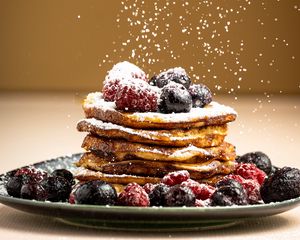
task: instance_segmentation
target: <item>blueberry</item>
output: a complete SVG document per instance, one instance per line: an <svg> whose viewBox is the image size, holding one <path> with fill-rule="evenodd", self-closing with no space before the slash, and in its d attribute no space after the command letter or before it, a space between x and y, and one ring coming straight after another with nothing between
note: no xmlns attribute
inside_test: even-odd
<svg viewBox="0 0 300 240"><path fill-rule="evenodd" d="M21 189L21 195L20 193L21 198L26 199L32 199L36 200L43 201L47 199L47 193L45 189L38 183L31 183L33 182L25 184L24 184Z"/></svg>
<svg viewBox="0 0 300 240"><path fill-rule="evenodd" d="M150 85L156 86L160 88L162 88L171 82L175 82L176 83L181 84L186 88L188 89L191 84L191 80L184 69L180 67L175 67L177 68L172 68L157 75L154 75L150 80Z"/></svg>
<svg viewBox="0 0 300 240"><path fill-rule="evenodd" d="M196 199L194 194L190 188L181 186L179 185L174 185L176 186L172 186L167 192L165 196L165 206L194 206L195 204Z"/></svg>
<svg viewBox="0 0 300 240"><path fill-rule="evenodd" d="M254 152L250 152L245 154L241 156L237 159L237 162L242 163L251 163L256 165L257 167L258 168L265 172L267 175L270 174L270 173L272 169L272 164L270 159L267 155L262 152L258 151Z"/></svg>
<svg viewBox="0 0 300 240"><path fill-rule="evenodd" d="M300 170L296 168L286 167L277 170L274 174L270 176L266 179L261 187L260 191L262 199L266 203L274 202L278 202L295 198L300 196Z"/></svg>
<svg viewBox="0 0 300 240"><path fill-rule="evenodd" d="M158 102L158 107L161 113L173 113L188 112L191 110L192 104L192 99L189 93L185 87L179 84L175 83L171 83L162 88L162 90L160 98Z"/></svg>
<svg viewBox="0 0 300 240"><path fill-rule="evenodd" d="M161 184L156 185L153 190L149 193L150 205L153 206L165 206L165 198L167 191L168 193L169 187L166 185L161 183Z"/></svg>
<svg viewBox="0 0 300 240"><path fill-rule="evenodd" d="M211 199L211 205L214 206L222 206L241 205L245 205L248 203L247 198L247 194L245 190L242 185L238 182L232 179L226 179L219 181L216 185L216 191L212 194Z"/></svg>
<svg viewBox="0 0 300 240"><path fill-rule="evenodd" d="M210 90L206 85L202 84L193 84L195 85L191 85L188 90L192 98L193 106L194 107L199 107L201 108L208 104L212 101L212 94Z"/></svg>
<svg viewBox="0 0 300 240"><path fill-rule="evenodd" d="M69 171L65 169L57 169L53 171L51 175L53 176L57 176L62 177L68 181L71 185L75 184L74 178L72 173Z"/></svg>
<svg viewBox="0 0 300 240"><path fill-rule="evenodd" d="M7 192L10 196L16 197L20 197L21 188L23 184L23 177L21 176L14 176L10 178L9 178L6 184L6 188Z"/></svg>
<svg viewBox="0 0 300 240"><path fill-rule="evenodd" d="M117 194L115 188L111 185L110 184L103 181L97 180L93 180L95 181L90 181L83 184L79 186L76 190L74 194L76 203L81 204L103 205L114 205L116 202L117 198Z"/></svg>
<svg viewBox="0 0 300 240"><path fill-rule="evenodd" d="M66 201L69 197L70 192L71 194L71 185L65 178L57 176L50 176L41 181L41 185L45 190L47 194L47 200L55 202L62 201Z"/></svg>

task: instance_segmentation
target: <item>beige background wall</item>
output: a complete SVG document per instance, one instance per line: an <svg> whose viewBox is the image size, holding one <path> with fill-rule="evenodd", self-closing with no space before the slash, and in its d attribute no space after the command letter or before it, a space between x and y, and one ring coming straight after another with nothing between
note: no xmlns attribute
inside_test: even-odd
<svg viewBox="0 0 300 240"><path fill-rule="evenodd" d="M122 60L129 60L142 66L150 75L164 68L175 66L182 66L189 70L191 75L200 76L200 81L204 82L214 89L216 84L223 87L219 90L226 92L232 87L239 92L260 92L277 93L281 91L285 93L300 93L300 30L300 1L252 1L250 5L245 1L221 1L218 6L214 0L211 5L207 6L201 1L178 1L174 6L169 5L158 18L154 25L159 25L158 36L154 37L149 34L147 38L153 38L146 51L137 51L132 59L131 54L132 49L139 49L139 45L148 43L132 40L141 34L139 27L130 27L126 19L137 8L146 12L143 17L139 14L139 19L143 22L154 16L154 1L145 1L145 5L139 4L133 10L123 11L124 7L119 0L106 1L52 0L41 1L37 0L18 1L14 0L8 1L0 0L0 90L52 90L93 91L101 88L102 81L107 70L116 62ZM226 54L218 56L214 53L204 56L203 43L207 42L214 46L226 45L226 40L230 40L230 47L225 47ZM231 48L239 60L239 64L248 70L233 75L237 65L230 53ZM196 30L197 26L202 26L198 19L206 19L211 23L209 29L201 29L200 40ZM156 51L153 46L158 43L163 43L164 39L169 39L169 45L167 50ZM151 52L153 57L160 60L152 64L147 63L146 52ZM182 28L183 24L192 26L192 32L187 35L182 35ZM217 7L222 7L225 14L227 8L229 12L223 19L219 19ZM228 33L224 31L224 25L227 21L231 22ZM170 57L170 49L174 50L179 57L174 58ZM170 26L167 34L161 35L166 27L167 22ZM185 22L180 24L178 18L181 14L185 18ZM213 30L221 34L215 38L211 37ZM213 27L212 21L224 21ZM128 39L132 41L126 46L121 44ZM134 1L125 1L127 6L132 6ZM166 1L159 1L159 6L166 6ZM182 2L189 2L189 6L182 6ZM180 44L188 39L186 47ZM224 61L227 65L227 71L224 67ZM168 12L172 14L165 18ZM193 72L189 67L194 66ZM242 81L237 80L241 75ZM232 8L234 13L229 13ZM241 9L246 6L246 10ZM209 64L214 61L214 65Z"/></svg>

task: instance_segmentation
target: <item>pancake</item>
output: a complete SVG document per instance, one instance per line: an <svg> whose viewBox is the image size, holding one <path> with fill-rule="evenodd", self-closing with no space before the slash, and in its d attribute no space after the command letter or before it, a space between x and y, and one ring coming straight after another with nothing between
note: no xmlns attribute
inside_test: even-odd
<svg viewBox="0 0 300 240"><path fill-rule="evenodd" d="M112 184L118 184L119 189L122 189L122 185L126 185L129 183L135 182L141 185L145 185L146 183L150 183L155 184L160 183L161 179L162 178L148 177L143 176L125 175L121 175L105 174L101 172L87 169L79 169L75 175L75 176L78 180L82 182L94 180L100 180L105 181ZM198 182L213 185L225 176L221 174L220 175L216 175L212 177L199 180L198 181Z"/></svg>
<svg viewBox="0 0 300 240"><path fill-rule="evenodd" d="M122 175L122 174L129 175L145 176L158 177L160 178L170 172L181 170L186 170L190 172L191 178L195 179L199 179L211 177L217 174L228 174L233 171L235 166L235 162L233 161L222 162L222 161L216 159L212 159L205 162L199 163L183 163L175 162L155 161L133 160L129 160L117 162L111 162L109 158L100 157L95 154L93 152L84 154L80 161L76 164L78 167L82 167L102 172L107 174L111 174Z"/></svg>
<svg viewBox="0 0 300 240"><path fill-rule="evenodd" d="M135 142L158 145L162 146L181 147L185 146L192 145L199 147L206 147L217 146L221 144L227 134L227 124L219 125L207 126L199 128L181 129L159 130L136 129L125 127L118 125L101 121L94 118L89 119L84 119L79 121L77 125L77 129L82 132L90 132L94 134L102 137L115 138L120 138L125 139L131 142Z"/></svg>
<svg viewBox="0 0 300 240"><path fill-rule="evenodd" d="M222 105L216 102L212 102L203 108L192 108L190 112L186 113L167 114L155 112L144 112L146 113L138 112L130 113L116 110L115 102L106 102L103 98L102 93L98 92L93 93L89 93L83 104L83 109L87 118L96 118L96 119L128 127L142 129L171 129L199 127L210 125L220 125L236 120L237 113L230 107Z"/></svg>
<svg viewBox="0 0 300 240"><path fill-rule="evenodd" d="M193 163L206 161L209 159L217 158L217 159L225 161L233 161L236 156L235 152L235 148L232 144L225 142L221 143L218 147L202 148L196 147L191 145L187 147L178 148L174 148L161 146L156 146L129 142L125 140L117 139L112 139L102 138L92 135L87 135L82 143L82 147L86 149L86 150L90 150L98 153L98 155L109 157L115 161L121 161L131 159L141 159L151 161L161 161ZM86 153L87 156L92 154Z"/></svg>

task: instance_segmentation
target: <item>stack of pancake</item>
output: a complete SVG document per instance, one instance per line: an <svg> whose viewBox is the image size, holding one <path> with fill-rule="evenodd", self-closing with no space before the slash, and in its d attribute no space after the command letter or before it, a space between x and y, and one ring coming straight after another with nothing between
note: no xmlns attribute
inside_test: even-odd
<svg viewBox="0 0 300 240"><path fill-rule="evenodd" d="M83 142L82 146L86 151L76 165L81 168L76 177L81 181L96 180L103 180L113 184L120 184L125 185L131 182L135 182L142 185L148 183L158 183L163 176L170 172L181 170L188 170L192 179L201 182L213 183L225 175L229 174L234 170L235 148L232 144L224 141L227 131L227 123L235 120L237 114L232 108L213 102L202 108L193 108L189 113L176 113L168 114L152 112L144 113L137 112L133 113L124 112L117 110L114 102L105 102L101 93L97 92L88 95L84 102L83 107L86 118L79 121L76 128L80 131L88 133Z"/></svg>

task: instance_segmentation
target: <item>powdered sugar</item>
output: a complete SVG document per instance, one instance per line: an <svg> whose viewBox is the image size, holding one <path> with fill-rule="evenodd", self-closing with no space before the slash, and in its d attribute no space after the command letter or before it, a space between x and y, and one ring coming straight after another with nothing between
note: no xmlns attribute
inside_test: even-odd
<svg viewBox="0 0 300 240"><path fill-rule="evenodd" d="M105 79L105 83L106 82L110 80L126 80L134 78L135 79L140 79L146 81L147 81L147 77L145 73L145 72L135 65L129 62L125 61L121 62L120 62L113 66L113 67L108 73Z"/></svg>
<svg viewBox="0 0 300 240"><path fill-rule="evenodd" d="M187 122L196 122L202 119L204 119L224 116L227 115L237 115L236 111L232 108L228 106L222 105L216 102L212 102L203 108L192 108L190 112L186 113L173 113L167 114L156 112L142 112L126 113L132 118L139 121L146 121L153 122L157 121L158 118L160 122L170 123ZM86 101L84 103L85 108L97 108L103 111L107 111L108 110L113 111L117 111L114 102L106 102L103 98L102 93L98 92L88 94Z"/></svg>

